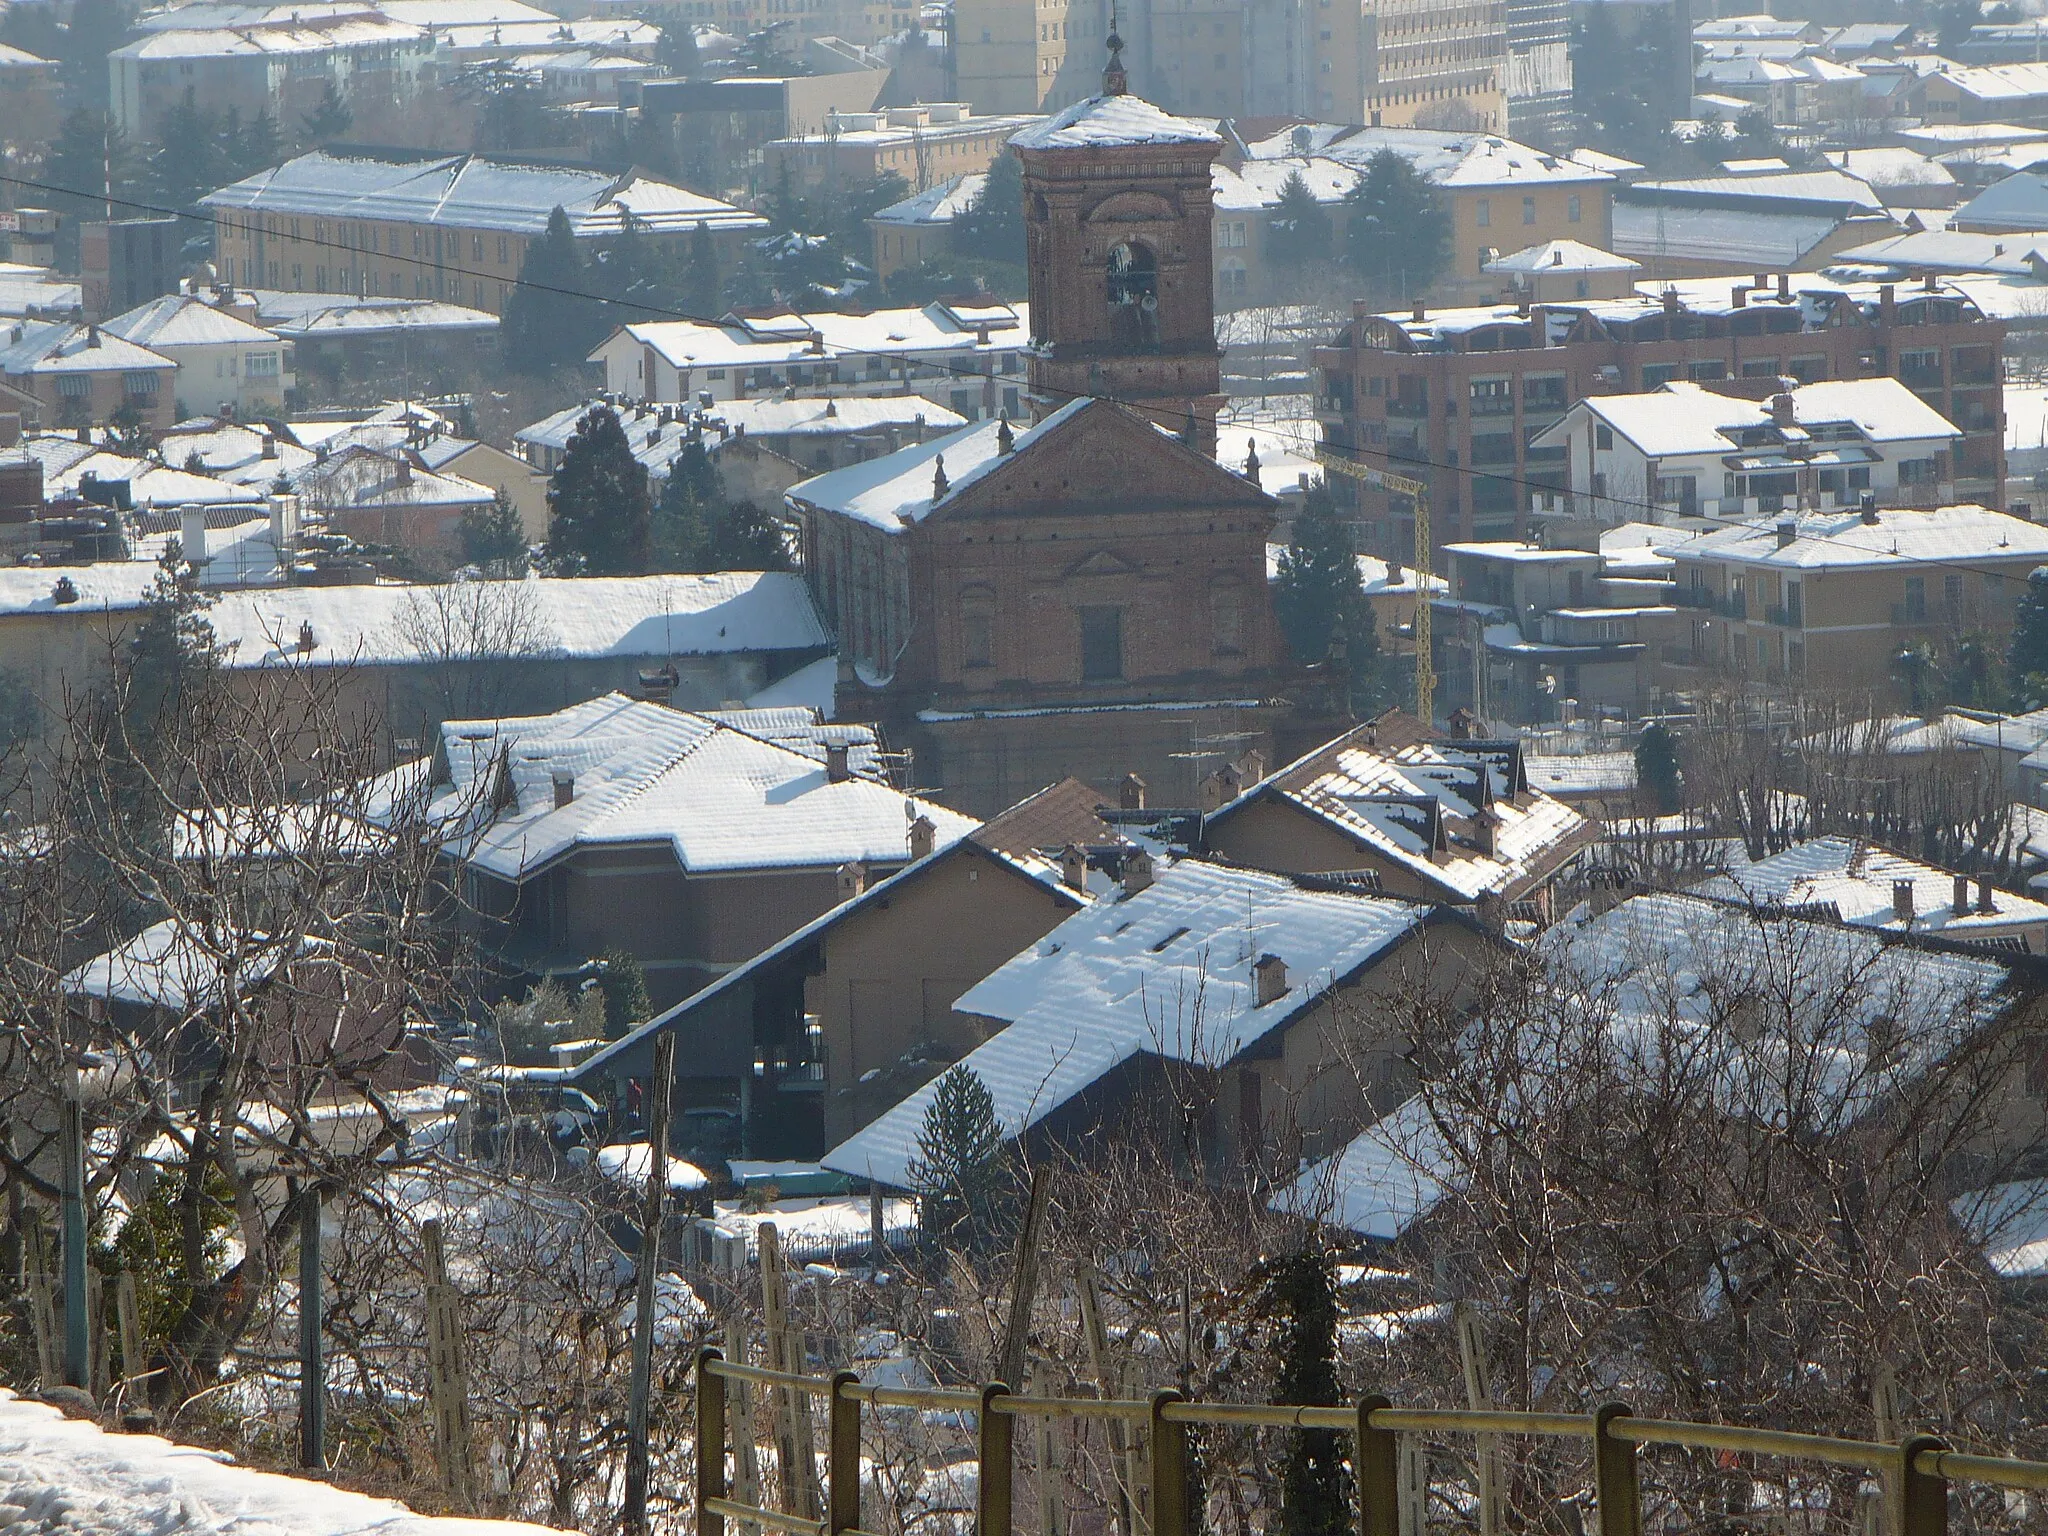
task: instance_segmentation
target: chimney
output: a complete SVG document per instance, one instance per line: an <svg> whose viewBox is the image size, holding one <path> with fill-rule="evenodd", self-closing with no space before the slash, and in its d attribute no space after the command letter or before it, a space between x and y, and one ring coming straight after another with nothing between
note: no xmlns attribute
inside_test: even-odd
<svg viewBox="0 0 2048 1536"><path fill-rule="evenodd" d="M1879 287L1879 318L1882 325L1889 327L1895 323L1896 310L1894 285L1887 283Z"/></svg>
<svg viewBox="0 0 2048 1536"><path fill-rule="evenodd" d="M1797 525L1795 520L1788 517L1780 520L1776 526L1776 547L1781 550L1787 548L1797 540Z"/></svg>
<svg viewBox="0 0 2048 1536"><path fill-rule="evenodd" d="M1760 290L1769 288L1769 274L1765 272L1759 272L1754 274L1752 286Z"/></svg>
<svg viewBox="0 0 2048 1536"><path fill-rule="evenodd" d="M863 894L866 884L866 869L864 863L855 861L840 866L837 871L837 885L839 898L842 902L856 898Z"/></svg>
<svg viewBox="0 0 2048 1536"><path fill-rule="evenodd" d="M281 560L295 548L298 531L298 501L296 496L286 493L267 496L272 546Z"/></svg>
<svg viewBox="0 0 2048 1536"><path fill-rule="evenodd" d="M1134 773L1127 773L1122 781L1119 790L1119 804L1121 809L1129 811L1143 810L1145 806L1147 787L1145 781Z"/></svg>
<svg viewBox="0 0 2048 1536"><path fill-rule="evenodd" d="M1794 398L1789 392L1772 395L1769 408L1773 425L1782 429L1796 426L1796 411Z"/></svg>
<svg viewBox="0 0 2048 1536"><path fill-rule="evenodd" d="M1992 885L1988 877L1979 877L1978 886L1977 911L1984 914L1995 914L1998 910L1995 903Z"/></svg>
<svg viewBox="0 0 2048 1536"><path fill-rule="evenodd" d="M1863 525L1876 526L1881 521L1875 493L1871 491L1862 492L1860 503L1860 515Z"/></svg>
<svg viewBox="0 0 2048 1536"><path fill-rule="evenodd" d="M397 478L397 484L403 488L412 485L412 465L402 452L396 460Z"/></svg>
<svg viewBox="0 0 2048 1536"><path fill-rule="evenodd" d="M1412 321L1418 323L1425 321L1427 317L1426 305L1424 301L1417 299L1414 304L1412 310Z"/></svg>
<svg viewBox="0 0 2048 1536"><path fill-rule="evenodd" d="M1667 314L1676 314L1680 307L1679 296L1675 287L1666 287L1662 293L1662 306Z"/></svg>
<svg viewBox="0 0 2048 1536"><path fill-rule="evenodd" d="M195 564L203 564L208 560L206 514L204 506L188 503L180 508L180 539L183 558Z"/></svg>
<svg viewBox="0 0 2048 1536"><path fill-rule="evenodd" d="M266 460L274 460L278 457L275 437L266 431L261 437L260 457Z"/></svg>
<svg viewBox="0 0 2048 1536"><path fill-rule="evenodd" d="M1790 302L1789 273L1781 272L1778 276L1778 297L1781 302Z"/></svg>
<svg viewBox="0 0 2048 1536"><path fill-rule="evenodd" d="M1589 909L1592 916L1599 917L1612 910L1618 903L1621 896L1622 878L1619 872L1596 868L1589 876Z"/></svg>
<svg viewBox="0 0 2048 1536"><path fill-rule="evenodd" d="M79 425L75 430L76 441L81 444L90 445L91 441L91 430L89 426Z"/></svg>
<svg viewBox="0 0 2048 1536"><path fill-rule="evenodd" d="M1288 991L1288 985L1285 961L1273 953L1264 953L1256 960L1253 967L1256 1006L1264 1006L1278 1000Z"/></svg>
<svg viewBox="0 0 2048 1536"><path fill-rule="evenodd" d="M1915 899L1914 882L1910 879L1894 879L1893 884L1893 912L1896 920L1910 927L1915 915Z"/></svg>
<svg viewBox="0 0 2048 1536"><path fill-rule="evenodd" d="M1256 747L1246 752L1239 760L1238 767L1242 783L1256 784L1265 777L1265 760L1262 752Z"/></svg>
<svg viewBox="0 0 2048 1536"><path fill-rule="evenodd" d="M1498 831L1501 820L1500 813L1489 803L1478 810L1474 818L1475 841L1482 856L1490 859L1498 857Z"/></svg>
<svg viewBox="0 0 2048 1536"><path fill-rule="evenodd" d="M297 639L297 649L302 654L309 654L317 648L317 637L309 619L301 623Z"/></svg>
<svg viewBox="0 0 2048 1536"><path fill-rule="evenodd" d="M1199 809L1206 813L1217 809L1235 799L1241 787L1241 780L1235 765L1225 764L1206 777L1201 783Z"/></svg>
<svg viewBox="0 0 2048 1536"><path fill-rule="evenodd" d="M1059 856L1063 883L1078 892L1086 893L1088 868L1086 854L1077 844L1069 843Z"/></svg>
<svg viewBox="0 0 2048 1536"><path fill-rule="evenodd" d="M89 326L85 345L89 348L99 349L102 344L99 328L96 324Z"/></svg>
<svg viewBox="0 0 2048 1536"><path fill-rule="evenodd" d="M552 776L553 798L553 808L559 810L569 805L575 799L575 778L572 772L555 771Z"/></svg>
<svg viewBox="0 0 2048 1536"><path fill-rule="evenodd" d="M1969 877L1961 872L1953 875L1952 890L1952 910L1955 915L1960 916L1966 914L1970 909Z"/></svg>
<svg viewBox="0 0 2048 1536"><path fill-rule="evenodd" d="M932 853L935 845L935 826L928 816L920 814L909 824L909 850L912 861L928 858Z"/></svg>
<svg viewBox="0 0 2048 1536"><path fill-rule="evenodd" d="M841 741L828 742L825 749L826 769L828 783L836 784L846 782L850 776L848 744Z"/></svg>
<svg viewBox="0 0 2048 1536"><path fill-rule="evenodd" d="M1741 284L1735 284L1731 291L1733 308L1740 309L1746 307L1746 286Z"/></svg>
<svg viewBox="0 0 2048 1536"><path fill-rule="evenodd" d="M1121 879L1125 896L1135 895L1150 886L1154 878L1154 865L1150 854L1140 847L1127 855L1123 864Z"/></svg>

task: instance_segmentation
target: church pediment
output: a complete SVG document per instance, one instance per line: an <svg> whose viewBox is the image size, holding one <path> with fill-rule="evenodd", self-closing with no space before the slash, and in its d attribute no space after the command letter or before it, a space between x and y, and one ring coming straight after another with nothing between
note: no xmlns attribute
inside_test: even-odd
<svg viewBox="0 0 2048 1536"><path fill-rule="evenodd" d="M1021 441L1015 451L948 497L932 516L947 520L976 517L1043 516L1202 509L1270 514L1275 502L1260 489L1123 405L1090 399Z"/></svg>
<svg viewBox="0 0 2048 1536"><path fill-rule="evenodd" d="M1063 574L1067 577L1121 576L1139 573L1143 569L1141 565L1124 557L1109 549L1097 549L1067 567Z"/></svg>
<svg viewBox="0 0 2048 1536"><path fill-rule="evenodd" d="M1166 196L1146 190L1126 190L1107 197L1090 209L1086 216L1088 223L1144 223L1173 221L1181 217L1178 208Z"/></svg>

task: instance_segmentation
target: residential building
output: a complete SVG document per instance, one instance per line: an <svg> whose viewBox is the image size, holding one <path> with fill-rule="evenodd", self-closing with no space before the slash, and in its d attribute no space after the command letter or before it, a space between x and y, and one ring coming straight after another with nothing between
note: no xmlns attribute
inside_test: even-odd
<svg viewBox="0 0 2048 1536"><path fill-rule="evenodd" d="M1508 0L1506 12L1508 49L1503 85L1507 103L1506 131L1521 140L1560 149L1570 144L1573 128L1573 68L1570 50L1570 0Z"/></svg>
<svg viewBox="0 0 2048 1536"><path fill-rule="evenodd" d="M1040 791L956 841L941 845L884 879L861 878L840 904L578 1066L576 1080L594 1094L619 1096L631 1080L648 1076L654 1040L673 1035L679 1060L690 1064L694 1101L743 1105L740 1154L814 1157L873 1120L983 1041L952 1009L960 995L1105 890L1139 848L1104 816L1119 816L1099 792L1071 778ZM754 1063L800 1063L796 1071L782 1068L746 1084Z"/></svg>
<svg viewBox="0 0 2048 1536"><path fill-rule="evenodd" d="M1693 894L1823 919L1892 935L1912 934L2036 955L2048 954L2048 904L1994 888L1990 880L1932 866L1859 839L1831 835L1802 842L1693 887Z"/></svg>
<svg viewBox="0 0 2048 1536"><path fill-rule="evenodd" d="M1385 127L1413 127L1498 133L1508 130L1509 7L1505 0L1466 0L1444 5L1428 0L1394 0L1370 5L1353 0L1314 16L1314 38L1309 45L1316 116ZM1549 22L1542 22L1535 29L1547 35Z"/></svg>
<svg viewBox="0 0 2048 1536"><path fill-rule="evenodd" d="M393 19L365 6L359 9L328 8L323 14L254 25L150 31L108 54L111 113L123 131L135 140L155 140L167 114L190 96L215 113L236 110L245 123L265 114L273 123L294 124L319 107L331 87L363 123L412 101L431 72L436 39L426 28Z"/></svg>
<svg viewBox="0 0 2048 1536"><path fill-rule="evenodd" d="M280 416L285 410L287 394L295 387L290 345L226 308L189 294L163 296L102 323L102 332L148 347L177 363L176 412L179 419L201 412L251 416ZM253 312L253 306L243 304L244 313Z"/></svg>
<svg viewBox="0 0 2048 1536"><path fill-rule="evenodd" d="M613 173L475 154L369 155L314 151L201 197L214 220L216 263L222 280L245 287L390 298L439 299L499 315L516 282L528 244L543 234L553 208L563 208L579 241L616 237L629 225L642 240L681 245L701 226L709 230L724 262L735 261L741 242L768 229L763 217L637 172Z"/></svg>
<svg viewBox="0 0 2048 1536"><path fill-rule="evenodd" d="M1120 1127L1191 1130L1190 1163L1207 1176L1284 1171L1331 1150L1400 1100L1407 1088L1401 1038L1373 1022L1380 1006L1425 984L1450 995L1462 975L1483 965L1494 941L1473 921L1450 911L1316 880L1184 859L1098 898L965 992L953 1010L987 1039L961 1060L989 1089L1004 1138L1040 1149L1061 1145L1082 1158L1113 1145ZM927 1084L825 1154L825 1166L893 1188L914 1188L918 1133L936 1089Z"/></svg>
<svg viewBox="0 0 2048 1536"><path fill-rule="evenodd" d="M460 557L460 526L465 515L485 515L495 502L492 488L456 475L429 471L413 452L402 448L386 452L351 444L298 475L296 485L309 510L323 516L329 529L362 542L445 559Z"/></svg>
<svg viewBox="0 0 2048 1536"><path fill-rule="evenodd" d="M785 174L798 188L851 188L892 173L903 178L913 192L921 192L954 177L986 170L1018 131L1039 120L1034 114L976 115L966 103L931 103L861 112L829 112L821 131L772 140L762 147L765 185L775 186Z"/></svg>
<svg viewBox="0 0 2048 1536"><path fill-rule="evenodd" d="M502 358L498 315L440 299L362 298L346 295L260 289L239 291L256 305L256 322L291 345L297 370L331 379L402 376L416 389L454 387Z"/></svg>
<svg viewBox="0 0 2048 1536"><path fill-rule="evenodd" d="M25 148L45 144L54 134L58 116L58 67L55 62L11 45L0 44L0 123L0 140Z"/></svg>
<svg viewBox="0 0 2048 1536"><path fill-rule="evenodd" d="M1029 6L998 0L956 0L951 38L959 95L976 113L992 115L1055 112L1094 93L1109 23L1109 7L1101 0L1034 0Z"/></svg>
<svg viewBox="0 0 2048 1536"><path fill-rule="evenodd" d="M1671 547L1679 608L1675 635L1662 654L1667 686L1688 688L1704 677L1745 677L1759 682L1798 681L1805 687L1887 687L1892 657L1915 640L1977 634L2002 647L2028 574L2048 556L2048 528L1983 507L1963 505L1926 511L1852 510L1787 514L1705 534Z"/></svg>
<svg viewBox="0 0 2048 1536"><path fill-rule="evenodd" d="M539 976L571 968L608 949L633 953L647 973L650 997L664 1008L779 941L840 902L857 869L878 880L974 829L975 822L941 806L910 799L883 779L854 772L845 746L827 746L817 756L704 716L615 693L544 716L449 722L443 726L431 773L433 811L484 818L460 857L466 889L484 941L505 965Z"/></svg>
<svg viewBox="0 0 2048 1536"><path fill-rule="evenodd" d="M1020 421L1027 408L1022 396L1031 313L1026 305L990 299L937 301L924 306L857 313L821 312L802 314L784 309L732 311L715 325L685 320L620 326L592 352L591 361L603 364L607 393L630 400L704 404L787 394L838 398L919 395L970 420L1006 414Z"/></svg>
<svg viewBox="0 0 2048 1536"><path fill-rule="evenodd" d="M895 272L943 258L951 253L953 221L974 205L987 181L986 171L955 175L875 212L866 220L872 241L872 264L878 278L886 279Z"/></svg>
<svg viewBox="0 0 2048 1536"><path fill-rule="evenodd" d="M1654 389L1671 380L1899 378L1960 430L1963 444L1950 465L1959 496L1998 497L2004 446L2000 354L2006 331L1952 283L1932 278L1917 286L1836 282L1806 274L1753 274L1752 279L1697 279L1652 286L1626 299L1494 305L1382 315L1363 314L1315 354L1317 407L1327 454L1425 480L1438 542L1494 540L1524 533L1532 493L1571 484L1563 447L1534 447L1538 434L1587 397ZM1411 510L1384 491L1338 477L1331 490L1363 525L1369 550L1412 559Z"/></svg>
<svg viewBox="0 0 2048 1536"><path fill-rule="evenodd" d="M642 118L665 124L676 145L686 177L706 187L746 186L762 189L763 146L772 141L817 132L834 112L872 112L889 77L887 68L865 68L789 76L737 76L709 79L647 81L638 92Z"/></svg>
<svg viewBox="0 0 2048 1536"><path fill-rule="evenodd" d="M1532 245L1487 263L1483 269L1519 301L1545 303L1589 299L1621 299L1631 295L1643 266L1634 260L1574 240L1560 239Z"/></svg>
<svg viewBox="0 0 2048 1536"><path fill-rule="evenodd" d="M1940 160L1906 147L1890 146L1826 151L1823 155L1830 165L1868 184L1888 208L1950 208L1966 196L1955 172Z"/></svg>
<svg viewBox="0 0 2048 1536"><path fill-rule="evenodd" d="M1588 397L1530 440L1534 449L1565 449L1569 472L1569 494L1539 493L1538 516L1610 526L1626 522L1670 522L1698 518L1745 519L1804 507L1943 506L1955 501L1957 428L1896 378L1824 380L1781 389L1767 382L1762 399L1721 392L1742 388L1742 381L1670 381L1654 392Z"/></svg>
<svg viewBox="0 0 2048 1536"><path fill-rule="evenodd" d="M548 480L524 460L490 443L450 435L430 434L411 451L427 470L480 485L505 497L519 518L520 526L529 545L543 544L549 528Z"/></svg>
<svg viewBox="0 0 2048 1536"><path fill-rule="evenodd" d="M1950 67L1921 76L1911 99L1926 124L2048 124L2048 64L2032 61L1974 67Z"/></svg>
<svg viewBox="0 0 2048 1536"><path fill-rule="evenodd" d="M1724 274L1753 267L1756 250L1794 253L1794 259L1775 263L1795 271L1818 270L1838 251L1898 232L1900 225L1868 183L1837 169L1810 171L1771 170L1760 173L1630 183L1616 192L1611 249L1643 262L1652 278Z"/></svg>
<svg viewBox="0 0 2048 1536"><path fill-rule="evenodd" d="M2020 171L2001 179L1955 209L1948 223L1953 230L1971 233L1998 234L2031 233L2048 227L2048 172Z"/></svg>
<svg viewBox="0 0 2048 1536"><path fill-rule="evenodd" d="M1548 908L1548 888L1598 835L1593 822L1530 785L1519 741L1457 739L1394 710L1340 735L1260 781L1224 786L1230 797L1203 817L1202 848L1236 863L1306 875L1340 876L1355 887L1439 905L1485 907L1489 916L1503 915L1514 902Z"/></svg>
<svg viewBox="0 0 2048 1536"><path fill-rule="evenodd" d="M63 321L19 322L0 334L0 378L36 400L47 424L66 428L109 422L125 412L135 415L144 426L161 431L177 419L174 380L178 364L160 352L103 332L97 325Z"/></svg>
<svg viewBox="0 0 2048 1536"><path fill-rule="evenodd" d="M182 273L184 232L177 218L137 218L83 223L80 229L81 305L86 319L97 320L125 312L157 296L177 292Z"/></svg>

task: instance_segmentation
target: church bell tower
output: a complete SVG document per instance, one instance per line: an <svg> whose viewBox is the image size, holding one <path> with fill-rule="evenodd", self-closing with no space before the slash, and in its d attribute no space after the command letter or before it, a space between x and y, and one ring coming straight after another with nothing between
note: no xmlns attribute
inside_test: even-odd
<svg viewBox="0 0 2048 1536"><path fill-rule="evenodd" d="M1220 405L1220 352L1214 336L1211 166L1221 148L1220 135L1200 122L1177 117L1129 93L1113 24L1102 92L1013 137L1022 165L1032 343L1028 380L1038 419L1079 397L1109 397L1127 403L1213 456Z"/></svg>

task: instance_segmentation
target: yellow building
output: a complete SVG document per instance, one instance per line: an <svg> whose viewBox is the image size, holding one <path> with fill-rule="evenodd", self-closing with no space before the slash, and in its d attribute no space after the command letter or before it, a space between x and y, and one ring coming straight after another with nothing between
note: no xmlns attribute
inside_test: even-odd
<svg viewBox="0 0 2048 1536"><path fill-rule="evenodd" d="M955 0L953 44L958 94L979 114L1053 112L1099 92L1110 8L1103 0Z"/></svg>
<svg viewBox="0 0 2048 1536"><path fill-rule="evenodd" d="M957 177L986 171L1014 133L1038 120L1034 115L974 115L965 103L934 103L864 112L829 113L824 132L776 139L763 146L766 183L774 186L785 171L798 186L855 185L889 173L899 175L917 193Z"/></svg>

